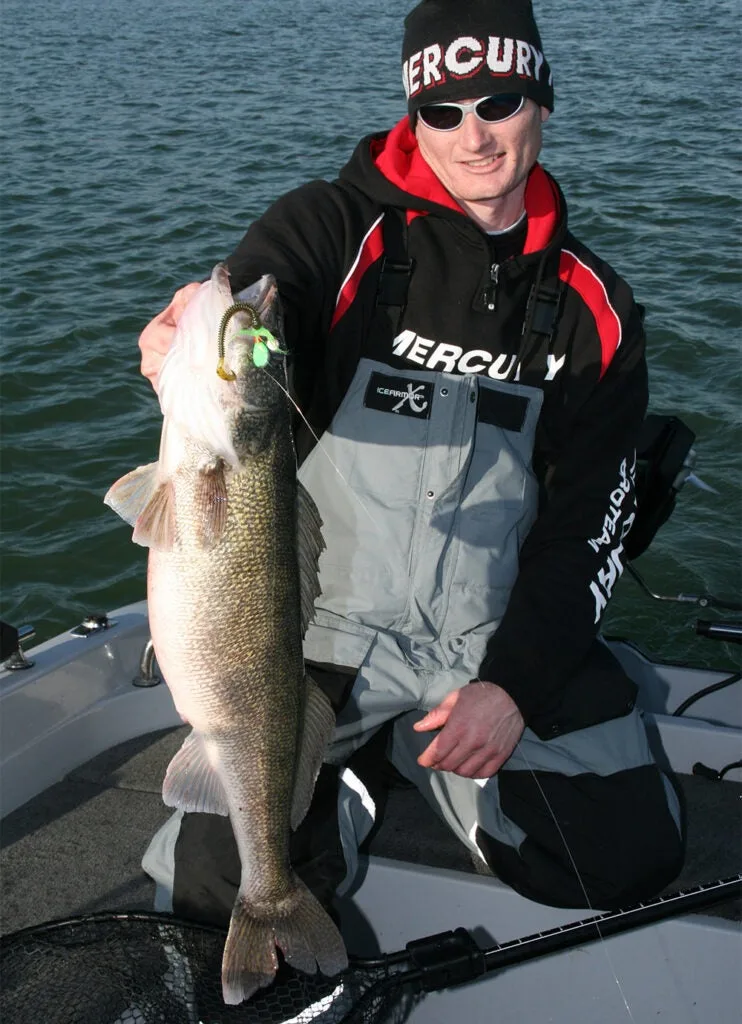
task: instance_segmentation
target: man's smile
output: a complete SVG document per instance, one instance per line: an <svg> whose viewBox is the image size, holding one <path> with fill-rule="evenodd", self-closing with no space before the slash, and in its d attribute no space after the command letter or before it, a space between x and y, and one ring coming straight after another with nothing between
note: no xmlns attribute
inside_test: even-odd
<svg viewBox="0 0 742 1024"><path fill-rule="evenodd" d="M461 161L462 164L467 167L473 169L489 169L499 160L505 155L497 152L486 156Z"/></svg>

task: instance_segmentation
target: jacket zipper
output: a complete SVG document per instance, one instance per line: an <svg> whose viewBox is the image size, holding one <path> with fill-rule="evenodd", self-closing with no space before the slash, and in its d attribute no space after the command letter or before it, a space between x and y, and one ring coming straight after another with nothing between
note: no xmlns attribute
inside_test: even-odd
<svg viewBox="0 0 742 1024"><path fill-rule="evenodd" d="M492 312L496 310L497 298L497 288L500 265L493 262L490 266L490 282L485 289L483 297L484 303L488 310Z"/></svg>

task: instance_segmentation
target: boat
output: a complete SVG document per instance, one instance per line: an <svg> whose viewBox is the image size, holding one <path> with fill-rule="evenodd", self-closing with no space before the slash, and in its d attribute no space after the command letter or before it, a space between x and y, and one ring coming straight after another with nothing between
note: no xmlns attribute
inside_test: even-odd
<svg viewBox="0 0 742 1024"><path fill-rule="evenodd" d="M687 809L688 853L682 874L658 900L659 912L637 924L630 907L617 934L606 925L579 930L585 909L558 909L527 900L497 880L451 834L413 788L391 788L383 819L364 853L357 879L335 908L356 971L370 976L413 964L423 981L392 1019L419 1024L524 1024L620 1024L661 1019L678 1024L736 1024L742 1017L740 872L742 868L742 706L740 673L656 661L626 638L603 638L639 687L639 699L658 758L672 768L681 781ZM159 674L150 635L146 601L87 616L71 630L32 647L32 629L13 634L12 652L0 670L0 797L3 894L0 1011L3 1023L118 1024L118 1019L148 1024L207 1021L194 1010L150 1012L140 999L130 1016L98 1015L92 997L104 984L107 956L99 954L95 969L75 970L73 980L87 1007L87 1017L64 1009L59 967L34 969L34 956L50 935L68 949L84 945L81 935L96 929L147 927L156 936L170 935L167 915L153 913L154 885L141 869L141 857L152 835L171 813L160 801L163 772L187 731ZM288 1011L279 1016L254 1016L257 997L240 1007L224 1007L208 1016L210 1024L260 1020L339 1022L321 1006L312 1017ZM742 623L699 621L699 643L741 640ZM175 954L175 939L160 940L170 978L192 974L187 955ZM740 606L701 595L695 603L740 611ZM693 910L674 892L688 890L703 897ZM22 950L21 966L7 970L11 950ZM22 1011L14 1000L20 990L28 1001ZM551 937L535 951L531 937ZM632 567L647 594L654 594Z"/></svg>
<svg viewBox="0 0 742 1024"><path fill-rule="evenodd" d="M146 602L141 601L83 621L78 627L14 656L29 663L27 668L0 670L2 816L3 932L16 934L46 921L111 910L136 912L152 908L153 888L139 862L149 838L170 813L161 803L160 788L165 767L185 733L167 688L159 678L150 639ZM670 919L567 951L559 952L429 996L411 1010L410 1022L506 1022L647 1021L661 1015L677 1024L694 1021L738 1022L742 1008L739 965L742 959L738 901L726 900L719 908ZM586 911L557 909L528 901L483 872L412 789L391 790L385 818L362 863L361 877L337 907L347 946L363 958L404 947L411 940L463 927L485 948L584 919ZM688 806L689 857L675 888L691 887L738 873L741 859L739 802L742 795L742 705L739 682L731 672L655 662L626 639L605 640L637 683L650 732L682 782ZM716 625L726 639L739 626Z"/></svg>

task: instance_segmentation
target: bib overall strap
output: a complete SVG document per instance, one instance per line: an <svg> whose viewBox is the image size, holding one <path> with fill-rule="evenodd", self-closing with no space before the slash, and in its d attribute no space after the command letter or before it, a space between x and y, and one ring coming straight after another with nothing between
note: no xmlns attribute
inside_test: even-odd
<svg viewBox="0 0 742 1024"><path fill-rule="evenodd" d="M407 252L407 224L405 211L397 208L386 208L384 214L382 229L384 251L377 288L374 310L367 339L367 350L378 350L379 343L387 349L398 332L406 304L410 280L414 269L414 260L410 259Z"/></svg>
<svg viewBox="0 0 742 1024"><path fill-rule="evenodd" d="M532 291L529 301L533 308L531 323L529 324L531 335L543 335L548 339L550 351L556 330L560 299L562 290L560 281L556 280L542 280L537 292ZM527 318L524 324L524 333L527 328Z"/></svg>
<svg viewBox="0 0 742 1024"><path fill-rule="evenodd" d="M522 383L540 387L546 376L549 355L554 353L563 292L563 285L558 275L560 253L558 249L539 264L537 275L529 295L522 330L523 341L521 349L523 353L521 375L520 379Z"/></svg>

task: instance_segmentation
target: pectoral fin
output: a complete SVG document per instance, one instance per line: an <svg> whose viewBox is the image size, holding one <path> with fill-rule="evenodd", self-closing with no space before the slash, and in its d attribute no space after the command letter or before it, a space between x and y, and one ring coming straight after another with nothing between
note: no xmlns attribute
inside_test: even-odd
<svg viewBox="0 0 742 1024"><path fill-rule="evenodd" d="M158 487L158 462L141 466L126 474L114 483L110 488L103 499L105 504L112 508L120 517L130 525L134 527L136 521L151 499Z"/></svg>
<svg viewBox="0 0 742 1024"><path fill-rule="evenodd" d="M326 750L331 738L335 723L335 715L329 700L309 676L305 676L306 696L303 731L296 774L290 826L295 830L306 815Z"/></svg>
<svg viewBox="0 0 742 1024"><path fill-rule="evenodd" d="M174 486L169 479L160 485L135 523L132 539L135 543L160 551L170 551L174 547L176 531Z"/></svg>
<svg viewBox="0 0 742 1024"><path fill-rule="evenodd" d="M115 482L104 497L104 502L134 528L132 540L140 545L165 551L172 549L175 539L175 513L174 490L171 481L159 482L159 463L153 463L137 468Z"/></svg>
<svg viewBox="0 0 742 1024"><path fill-rule="evenodd" d="M183 745L173 758L167 769L162 792L164 803L168 806L175 807L184 811L228 815L229 811L226 795L221 781L216 771L210 762L203 736L194 730L188 736Z"/></svg>

